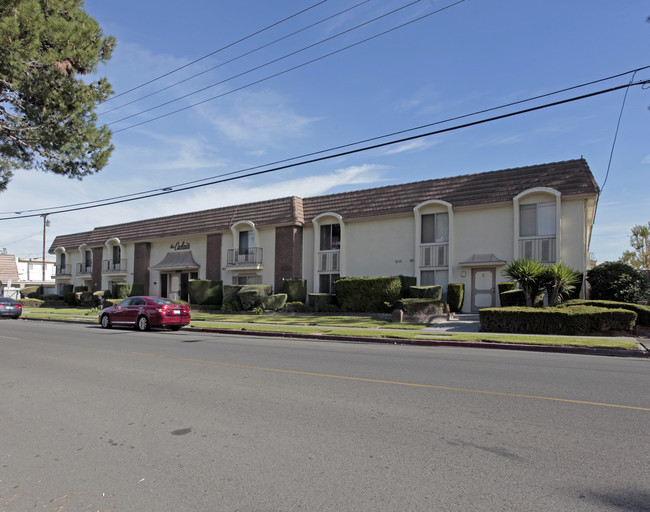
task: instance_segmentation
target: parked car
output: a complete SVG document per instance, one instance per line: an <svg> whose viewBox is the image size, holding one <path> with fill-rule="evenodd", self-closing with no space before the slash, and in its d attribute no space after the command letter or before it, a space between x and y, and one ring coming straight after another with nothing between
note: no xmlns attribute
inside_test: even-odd
<svg viewBox="0 0 650 512"><path fill-rule="evenodd" d="M102 328L110 328L114 326L130 326L144 332L151 327L159 327L177 330L190 323L190 310L188 306L176 303L168 299L159 297L137 296L127 298L115 305L102 310L99 315L99 322Z"/></svg>
<svg viewBox="0 0 650 512"><path fill-rule="evenodd" d="M16 319L20 317L22 313L22 305L12 298L8 297L0 297L0 316L7 316Z"/></svg>

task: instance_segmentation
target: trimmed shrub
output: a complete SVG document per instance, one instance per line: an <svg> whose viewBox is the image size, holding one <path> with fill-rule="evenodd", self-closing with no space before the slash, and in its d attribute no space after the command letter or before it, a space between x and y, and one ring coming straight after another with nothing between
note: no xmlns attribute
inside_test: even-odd
<svg viewBox="0 0 650 512"><path fill-rule="evenodd" d="M287 298L288 302L300 302L305 303L307 296L307 281L303 279L296 279L292 278L290 279L285 279L283 283L283 291L287 294Z"/></svg>
<svg viewBox="0 0 650 512"><path fill-rule="evenodd" d="M27 286L20 289L21 298L40 298L42 295L42 286Z"/></svg>
<svg viewBox="0 0 650 512"><path fill-rule="evenodd" d="M510 289L499 293L501 306L504 307L525 306L526 301L525 296L523 290L515 289Z"/></svg>
<svg viewBox="0 0 650 512"><path fill-rule="evenodd" d="M86 286L76 286L74 287L74 291L75 293L82 292L86 292L88 291L88 287Z"/></svg>
<svg viewBox="0 0 650 512"><path fill-rule="evenodd" d="M506 291L509 291L517 289L517 282L513 281L508 281L506 282L501 282L497 284L498 289L499 293L500 294Z"/></svg>
<svg viewBox="0 0 650 512"><path fill-rule="evenodd" d="M449 308L450 312L458 312L462 311L462 307L464 300L464 295L465 285L462 283L449 283L447 290L447 301Z"/></svg>
<svg viewBox="0 0 650 512"><path fill-rule="evenodd" d="M586 306L570 306L562 308L553 307L541 308L520 307L506 308L483 308L479 313L482 331L533 334L577 335L591 335L610 332L631 332L634 328L637 316L634 312L621 309L609 309Z"/></svg>
<svg viewBox="0 0 650 512"><path fill-rule="evenodd" d="M266 297L270 295L272 291L272 285L244 285L239 292L238 295L243 310L249 310L255 307L262 305L262 297Z"/></svg>
<svg viewBox="0 0 650 512"><path fill-rule="evenodd" d="M619 262L605 262L595 267L587 272L587 279L591 288L589 295L592 300L606 300L630 303L635 303L646 300L648 293L648 283L644 273L627 264Z"/></svg>
<svg viewBox="0 0 650 512"><path fill-rule="evenodd" d="M408 276L398 275L401 283L400 298L409 298L409 289L412 287L417 285L417 278L412 276Z"/></svg>
<svg viewBox="0 0 650 512"><path fill-rule="evenodd" d="M112 290L112 296L117 299L124 299L130 296L135 295L132 292L134 285L130 283L114 283Z"/></svg>
<svg viewBox="0 0 650 512"><path fill-rule="evenodd" d="M398 301L395 305L395 309L401 309L406 316L425 317L435 315L441 315L447 313L448 309L447 305L444 301L424 298L406 298Z"/></svg>
<svg viewBox="0 0 650 512"><path fill-rule="evenodd" d="M223 285L223 304L228 304L232 305L234 303L238 304L241 306L239 298L239 292L243 287L245 285Z"/></svg>
<svg viewBox="0 0 650 512"><path fill-rule="evenodd" d="M24 299L19 299L16 301L20 304L25 308L37 308L41 307L44 303L45 301L39 299L33 298L22 298Z"/></svg>
<svg viewBox="0 0 650 512"><path fill-rule="evenodd" d="M222 304L223 292L223 282L214 280L200 280L190 279L188 283L188 293L192 304L220 306Z"/></svg>
<svg viewBox="0 0 650 512"><path fill-rule="evenodd" d="M66 293L71 293L75 290L74 289L73 285L69 284L65 284L64 286L63 284L63 295L65 296Z"/></svg>
<svg viewBox="0 0 650 512"><path fill-rule="evenodd" d="M438 300L442 300L443 293L443 289L441 285L435 285L431 286L411 286L409 289L409 298L416 298Z"/></svg>
<svg viewBox="0 0 650 512"><path fill-rule="evenodd" d="M305 313L309 311L309 307L307 306L302 302L288 302L285 306L285 308L286 312L291 313Z"/></svg>
<svg viewBox="0 0 650 512"><path fill-rule="evenodd" d="M394 303L400 299L401 281L399 277L379 277L343 278L336 281L335 285L336 299L339 306L342 311L351 312L386 312L391 310Z"/></svg>
<svg viewBox="0 0 650 512"><path fill-rule="evenodd" d="M323 310L328 308L325 306L334 305L335 301L335 296L331 294L323 293L308 293L309 307L315 312L325 311Z"/></svg>
<svg viewBox="0 0 650 512"><path fill-rule="evenodd" d="M287 294L284 293L280 294L276 294L268 296L261 297L261 305L265 310L278 311L284 308L287 303Z"/></svg>
<svg viewBox="0 0 650 512"><path fill-rule="evenodd" d="M574 299L558 306L559 307L576 306L580 305L587 306L591 306L612 309L623 309L633 311L637 314L637 324L646 326L650 326L650 306L619 302L600 300L588 300Z"/></svg>
<svg viewBox="0 0 650 512"><path fill-rule="evenodd" d="M64 300L66 304L70 306L74 306L78 305L77 294L74 292L69 292L64 295Z"/></svg>

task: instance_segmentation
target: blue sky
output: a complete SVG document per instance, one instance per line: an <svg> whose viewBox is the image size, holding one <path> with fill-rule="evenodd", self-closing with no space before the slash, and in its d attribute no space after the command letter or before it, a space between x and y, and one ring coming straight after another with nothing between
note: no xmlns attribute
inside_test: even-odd
<svg viewBox="0 0 650 512"><path fill-rule="evenodd" d="M32 171L19 171L0 198L2 213L52 207L160 188L273 162L506 104L650 65L650 7L645 0L548 0L544 2L466 0L462 2L423 0L361 28L350 29L409 3L395 0L327 0L303 13L153 83L98 106L101 121L112 125L115 149L109 165L83 182ZM290 195L309 196L585 157L599 185L603 186L625 90L414 141L259 176L122 204L50 216L47 247L56 235L85 231L99 226ZM189 63L316 4L318 0L272 2L257 0L226 2L191 0L182 4L165 0L86 0L85 8L118 43L110 62L99 70L118 94ZM650 221L648 194L650 163L650 91L639 86L629 89L607 181L600 198L591 248L598 262L617 259L629 246L630 227ZM37 217L0 222L0 249L24 257L38 257L42 251L42 219ZM628 83L631 74L620 78L493 113L499 114ZM446 6L450 8L363 43L355 44ZM650 79L650 69L637 73L636 79ZM181 108L185 110L158 120L151 119ZM143 114L138 113L173 100L177 100ZM312 24L316 25L287 38L283 38ZM458 121L437 126L441 128L464 122ZM284 57L328 38L325 42ZM178 99L205 87L205 91ZM323 57L353 44L349 49Z"/></svg>

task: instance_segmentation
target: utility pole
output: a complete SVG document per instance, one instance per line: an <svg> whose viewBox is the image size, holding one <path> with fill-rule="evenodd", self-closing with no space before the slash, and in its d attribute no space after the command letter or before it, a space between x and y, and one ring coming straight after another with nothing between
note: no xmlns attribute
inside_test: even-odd
<svg viewBox="0 0 650 512"><path fill-rule="evenodd" d="M47 219L48 214L42 214L43 220L43 235L42 258L42 278L43 288L45 285L46 264L45 262L46 240L46 229L50 223Z"/></svg>

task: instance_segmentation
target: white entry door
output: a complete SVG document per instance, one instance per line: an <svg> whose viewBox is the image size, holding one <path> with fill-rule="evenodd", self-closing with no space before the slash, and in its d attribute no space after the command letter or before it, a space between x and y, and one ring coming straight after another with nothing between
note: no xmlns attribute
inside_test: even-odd
<svg viewBox="0 0 650 512"><path fill-rule="evenodd" d="M496 272L496 268L476 268L472 270L472 311L477 311L483 308L495 306Z"/></svg>

